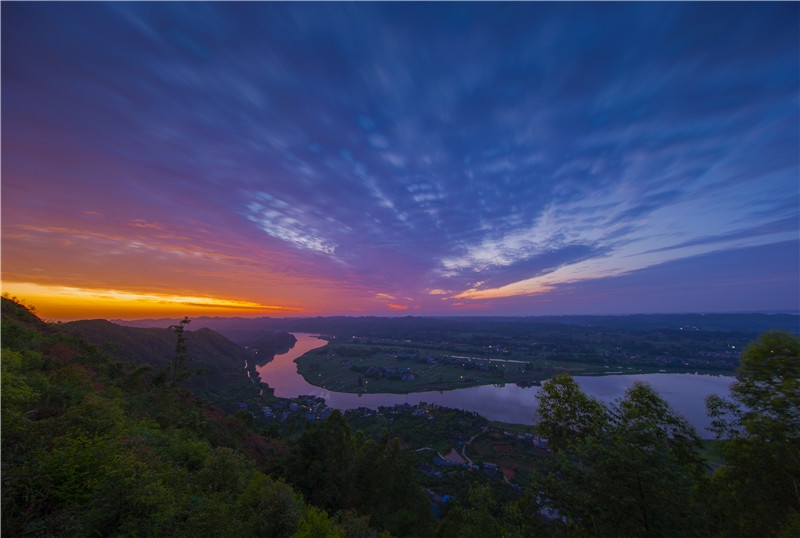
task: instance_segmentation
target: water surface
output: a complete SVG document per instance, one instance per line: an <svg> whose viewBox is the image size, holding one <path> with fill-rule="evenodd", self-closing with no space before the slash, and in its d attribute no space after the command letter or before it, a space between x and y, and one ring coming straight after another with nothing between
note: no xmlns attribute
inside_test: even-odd
<svg viewBox="0 0 800 538"><path fill-rule="evenodd" d="M294 360L313 349L324 346L328 343L311 334L295 333L298 342L289 352L276 356L270 363L257 368L262 380L275 390L275 395L284 398L294 398L300 395L312 395L324 398L328 406L342 410L364 407L374 408L402 403L415 404L425 402L476 412L490 420L521 424L531 424L536 408L535 395L540 387L521 388L514 384L490 385L445 391L422 392L406 394L357 394L336 392L309 384L298 372ZM677 411L693 424L701 437L712 437L705 428L711 424L705 413L705 398L711 394L727 396L734 377L685 374L653 374L593 376L575 376L575 379L586 393L608 403L624 396L625 390L636 381L646 381Z"/></svg>

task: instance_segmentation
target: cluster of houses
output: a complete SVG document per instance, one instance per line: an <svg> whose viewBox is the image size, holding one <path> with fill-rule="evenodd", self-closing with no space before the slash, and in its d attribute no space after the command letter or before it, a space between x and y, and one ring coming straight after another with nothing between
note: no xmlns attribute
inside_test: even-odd
<svg viewBox="0 0 800 538"><path fill-rule="evenodd" d="M411 381L416 379L416 374L409 368L405 368L399 367L395 368L380 366L371 365L367 366L351 366L351 370L361 373L365 376L377 379L382 378L405 381Z"/></svg>
<svg viewBox="0 0 800 538"><path fill-rule="evenodd" d="M386 358L401 361L410 361L431 366L446 365L469 371L492 373L503 378L507 361L500 359L492 359L485 357L474 357L454 355L442 355L436 356L396 350L385 354ZM339 362L345 367L368 378L377 379L386 379L406 381L412 381L418 378L420 372L415 372L410 368L355 364L348 358L340 358ZM533 368L533 362L511 361L519 364L516 370L524 372L526 368ZM507 354L507 349L500 346L488 346L490 354L500 353ZM327 356L330 361L338 357L333 351L329 351ZM475 381L476 377L470 377L467 381Z"/></svg>
<svg viewBox="0 0 800 538"><path fill-rule="evenodd" d="M413 406L408 403L401 403L390 406L382 406L377 410L372 409L365 407L361 407L354 409L346 410L345 415L352 414L366 418L383 418L387 415L396 415L406 412L411 412L412 416L418 417L427 415L429 420L435 419L430 413L432 406L424 403ZM390 424L394 419L390 416Z"/></svg>
<svg viewBox="0 0 800 538"><path fill-rule="evenodd" d="M670 357L656 358L654 362L658 364L674 366L721 367L730 367L740 357L720 358L710 358L718 356L710 352L700 352L699 354L709 357L704 359L684 358Z"/></svg>
<svg viewBox="0 0 800 538"><path fill-rule="evenodd" d="M418 471L426 477L440 479L455 471L466 470L480 473L491 479L500 481L504 480L517 491L521 491L519 484L515 483L513 471L501 469L496 463L488 462L472 462L464 452L459 453L457 449L453 449L445 455L430 448L421 448L416 451L430 450L434 452L429 460L421 464ZM366 418L388 418L391 424L394 420L391 415L410 414L415 417L426 417L433 421L437 405L422 403L414 405L403 403L390 406L381 406L378 411L364 407L348 410L346 414L353 414ZM550 452L547 438L533 433L519 433L505 430L501 433L505 437L543 451ZM431 489L426 489L435 512L439 514L439 507L448 500ZM461 446L467 434L456 433L454 442Z"/></svg>
<svg viewBox="0 0 800 538"><path fill-rule="evenodd" d="M530 433L518 434L504 430L503 435L506 437L513 438L520 441L530 441L533 445L536 448L547 451L550 451L548 444L548 438L533 434Z"/></svg>
<svg viewBox="0 0 800 538"><path fill-rule="evenodd" d="M437 519L441 519L442 515L441 510L441 505L450 501L451 497L448 495L442 495L428 488L424 488L424 490L427 494L431 502L432 507L434 514Z"/></svg>
<svg viewBox="0 0 800 538"><path fill-rule="evenodd" d="M496 463L484 462L480 464L465 461L461 458L457 458L462 461L455 461L452 455L455 451L451 451L447 456L442 457L438 454L432 458L432 463L423 463L420 469L421 474L434 478L444 478L443 467L446 471L448 468L459 469L467 469L480 472L488 478L496 480L504 480L506 471L501 470ZM518 490L520 485L510 482L506 477L506 481L514 488Z"/></svg>
<svg viewBox="0 0 800 538"><path fill-rule="evenodd" d="M301 396L294 400L279 400L267 406L263 407L260 411L264 418L283 422L291 416L298 413L303 413L308 421L324 420L333 412L333 408L327 407L324 399L313 396Z"/></svg>
<svg viewBox="0 0 800 538"><path fill-rule="evenodd" d="M469 357L453 356L454 355L436 357L432 356L422 357L416 354L408 353L398 353L390 356L398 360L411 360L432 365L443 364L453 366L460 366L467 370L476 369L488 372L490 369L490 362L478 358L474 359Z"/></svg>

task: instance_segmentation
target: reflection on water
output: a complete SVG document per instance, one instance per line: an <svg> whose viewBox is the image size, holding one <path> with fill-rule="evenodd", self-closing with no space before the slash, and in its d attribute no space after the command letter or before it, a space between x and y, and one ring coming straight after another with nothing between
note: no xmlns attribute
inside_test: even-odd
<svg viewBox="0 0 800 538"><path fill-rule="evenodd" d="M491 420L522 424L531 424L536 407L535 395L539 387L522 388L514 384L481 386L442 392L426 392L406 394L356 394L335 392L309 384L298 374L294 360L313 349L324 346L327 342L309 334L295 333L298 342L288 353L276 355L272 362L257 368L262 380L275 390L276 397L294 398L300 395L312 395L324 398L328 406L342 410L360 407L374 408L402 403L415 404L425 402L476 412ZM705 428L711 424L705 414L705 398L712 393L727 397L733 377L684 374L642 374L581 377L574 377L585 392L607 403L624 396L625 390L638 380L647 382L677 411L684 415L695 427L701 437L711 437Z"/></svg>

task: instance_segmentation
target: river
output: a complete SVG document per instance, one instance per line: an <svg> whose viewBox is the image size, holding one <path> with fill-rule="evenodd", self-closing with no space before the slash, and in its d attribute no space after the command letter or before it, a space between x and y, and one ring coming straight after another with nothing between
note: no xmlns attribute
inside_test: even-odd
<svg viewBox="0 0 800 538"><path fill-rule="evenodd" d="M536 408L535 395L540 387L521 388L515 384L489 385L438 392L424 392L405 394L359 394L335 392L309 384L298 372L294 360L313 349L324 346L328 343L311 334L295 333L297 341L294 347L285 354L276 355L272 361L257 369L262 381L274 389L276 397L294 398L300 395L311 395L324 398L328 406L341 410L363 407L374 408L402 403L416 404L424 402L476 412L490 420L521 424L531 424ZM653 374L592 376L574 376L585 392L607 403L624 396L625 390L638 380L647 382L677 411L692 423L701 437L710 439L711 435L705 428L711 424L705 412L705 398L711 394L727 396L734 377L686 374Z"/></svg>

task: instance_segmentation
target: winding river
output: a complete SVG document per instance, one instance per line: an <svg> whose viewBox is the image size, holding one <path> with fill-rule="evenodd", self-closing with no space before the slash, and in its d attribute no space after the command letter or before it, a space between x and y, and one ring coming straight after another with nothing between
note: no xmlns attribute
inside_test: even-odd
<svg viewBox="0 0 800 538"><path fill-rule="evenodd" d="M438 392L424 392L405 394L359 394L335 392L309 384L298 372L294 360L313 349L324 346L328 343L311 334L295 333L297 341L294 347L285 354L276 355L272 361L257 369L262 381L274 389L276 397L293 398L302 395L311 395L324 398L328 406L341 410L363 407L374 408L403 403L415 404L425 402L476 412L490 420L521 424L531 424L536 407L535 395L539 387L522 388L515 384L489 385ZM684 415L695 427L701 437L710 438L711 434L705 428L711 423L705 413L705 398L711 394L727 396L734 377L685 374L640 374L635 375L581 376L574 377L585 392L607 403L624 396L625 390L636 381L646 381L677 411Z"/></svg>

